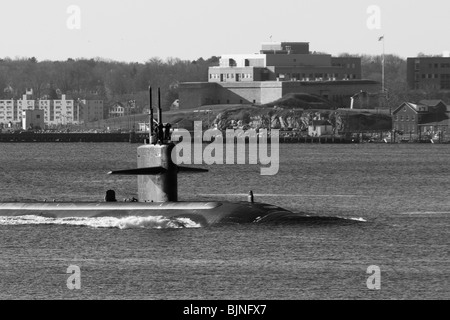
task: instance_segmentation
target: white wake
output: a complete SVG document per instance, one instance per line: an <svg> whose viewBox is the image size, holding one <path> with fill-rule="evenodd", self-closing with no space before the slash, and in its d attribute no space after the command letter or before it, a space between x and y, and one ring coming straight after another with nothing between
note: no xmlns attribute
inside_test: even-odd
<svg viewBox="0 0 450 320"><path fill-rule="evenodd" d="M51 218L30 215L26 216L16 216L12 217L6 216L0 216L0 225L58 225L85 226L95 228L107 228L130 229L137 228L160 229L194 228L198 228L202 226L188 218L168 218L161 216L140 217L136 216L132 216L120 218L109 217L87 218L76 217L66 218Z"/></svg>

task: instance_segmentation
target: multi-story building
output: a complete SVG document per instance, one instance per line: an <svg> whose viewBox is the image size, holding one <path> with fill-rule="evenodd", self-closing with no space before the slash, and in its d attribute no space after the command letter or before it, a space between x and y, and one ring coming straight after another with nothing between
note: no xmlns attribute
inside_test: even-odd
<svg viewBox="0 0 450 320"><path fill-rule="evenodd" d="M72 100L66 100L66 97L63 93L60 100L53 100L54 114L54 120L53 124L61 124L63 125L76 122L74 118L74 101Z"/></svg>
<svg viewBox="0 0 450 320"><path fill-rule="evenodd" d="M109 116L110 118L119 117L123 117L125 114L125 108L122 103L118 102L117 101L109 110Z"/></svg>
<svg viewBox="0 0 450 320"><path fill-rule="evenodd" d="M15 121L14 118L14 100L10 99L12 100L0 100L0 123L6 124Z"/></svg>
<svg viewBox="0 0 450 320"><path fill-rule="evenodd" d="M102 120L104 119L104 107L103 100L79 100L77 108L79 109L78 111L79 119L79 123L86 123L86 122Z"/></svg>
<svg viewBox="0 0 450 320"><path fill-rule="evenodd" d="M22 122L22 112L26 110L34 110L35 108L35 100L32 100L30 95L25 94L27 95L23 95L22 99L17 101L16 107L14 113L14 121Z"/></svg>
<svg viewBox="0 0 450 320"><path fill-rule="evenodd" d="M61 99L53 100L34 100L28 95L23 95L22 100L0 100L0 124L7 125L10 123L17 125L22 123L23 112L27 110L43 110L43 120L46 126L55 126L71 124L75 124L103 119L103 100L81 100L75 101L66 98L66 95L62 94Z"/></svg>
<svg viewBox="0 0 450 320"><path fill-rule="evenodd" d="M335 102L341 106L350 106L350 99L355 93L363 91L377 93L381 88L377 82L369 80L361 80L361 59L356 57L333 57L328 54L318 54L309 52L309 43L303 42L283 42L279 43L264 43L260 52L255 54L231 55L222 55L218 66L210 67L208 73L208 82L186 83L181 83L179 87L179 103L181 109L192 108L209 104L262 104L272 102L280 98L287 93L307 93L319 95Z"/></svg>
<svg viewBox="0 0 450 320"><path fill-rule="evenodd" d="M38 109L44 111L44 121L46 124L50 124L54 122L54 115L53 100L39 100L38 103Z"/></svg>
<svg viewBox="0 0 450 320"><path fill-rule="evenodd" d="M414 90L422 89L425 90L450 90L450 57L416 57L414 58L407 58L407 82L409 89Z"/></svg>
<svg viewBox="0 0 450 320"><path fill-rule="evenodd" d="M309 43L281 42L283 43L274 43L262 44L262 50L257 54L235 55L223 55L220 60L220 66L209 68L209 82L242 82L265 81L331 81L361 79L361 59L353 57L333 57L328 54L311 54L309 51Z"/></svg>
<svg viewBox="0 0 450 320"><path fill-rule="evenodd" d="M74 101L66 99L66 95L62 94L61 99L55 100L38 100L38 109L44 110L44 120L47 125L64 125L78 122L74 114L75 114Z"/></svg>
<svg viewBox="0 0 450 320"><path fill-rule="evenodd" d="M408 102L404 102L396 109L392 112L393 130L400 131L406 134L419 134L427 132L431 133L442 132L447 132L450 124L450 111L448 106L441 100L423 100L416 104Z"/></svg>

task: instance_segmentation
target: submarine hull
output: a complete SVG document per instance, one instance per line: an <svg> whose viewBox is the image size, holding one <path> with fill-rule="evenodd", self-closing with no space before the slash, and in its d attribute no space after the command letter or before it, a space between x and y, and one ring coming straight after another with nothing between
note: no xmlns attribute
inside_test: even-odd
<svg viewBox="0 0 450 320"><path fill-rule="evenodd" d="M268 204L262 203L238 202L166 202L156 203L126 202L122 203L118 202L86 203L46 203L0 203L0 216L20 216L31 215L52 218L59 218L82 217L86 218L107 217L114 217L119 218L131 216L140 216L144 217L153 216L162 216L168 218L188 218L202 225L208 225L220 223L250 223L265 220L291 216L296 214L282 208Z"/></svg>

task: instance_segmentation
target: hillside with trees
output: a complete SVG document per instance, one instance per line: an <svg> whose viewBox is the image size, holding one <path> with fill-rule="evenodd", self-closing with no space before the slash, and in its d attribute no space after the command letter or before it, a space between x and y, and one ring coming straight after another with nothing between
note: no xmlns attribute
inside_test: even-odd
<svg viewBox="0 0 450 320"><path fill-rule="evenodd" d="M136 105L142 108L148 106L147 93L148 86L161 87L164 102L164 106L169 106L177 97L177 86L179 82L192 81L206 81L209 66L218 65L218 57L212 57L206 60L200 58L195 61L183 61L177 58L169 58L164 61L159 58L155 57L150 59L145 63L130 63L107 60L99 58L91 59L69 59L65 61L38 61L34 58L0 59L0 99L20 99L27 89L32 87L35 99L55 99L61 94L65 94L74 99L100 99L105 101L107 105L119 101L136 100Z"/></svg>
<svg viewBox="0 0 450 320"><path fill-rule="evenodd" d="M163 107L168 108L178 96L178 83L185 82L207 81L208 68L219 64L219 57L214 56L207 59L200 58L194 61L181 60L177 58L170 58L163 60L157 57L153 57L144 63L120 62L100 58L86 59L69 59L65 61L38 61L34 58L8 58L0 59L0 99L20 99L27 89L32 87L35 99L55 99L63 93L72 99L99 99L104 100L107 107L116 102L125 102L129 100L136 100L137 112L141 111L148 106L147 90L148 86L161 87L163 97ZM406 84L406 60L396 55L385 55L385 61L386 79L385 83L389 93L388 98L389 107L394 108L404 101L411 101L416 102L422 99L441 99L446 102L450 102L449 94L431 90L409 91ZM362 63L362 78L375 80L381 82L382 57L378 55L360 55ZM349 54L342 54L339 56L349 56Z"/></svg>

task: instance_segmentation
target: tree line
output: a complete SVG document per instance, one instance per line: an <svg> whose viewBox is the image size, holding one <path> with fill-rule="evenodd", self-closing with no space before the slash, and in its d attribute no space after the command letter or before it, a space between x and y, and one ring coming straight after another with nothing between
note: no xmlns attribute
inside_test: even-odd
<svg viewBox="0 0 450 320"><path fill-rule="evenodd" d="M36 58L0 59L0 99L20 99L28 88L33 88L34 99L56 99L62 94L67 94L73 99L100 99L105 101L106 105L116 102L121 102L131 100L136 100L136 104L142 107L148 106L148 87L161 88L163 105L169 107L177 97L177 86L179 82L186 82L207 81L208 67L219 64L219 58L214 56L206 60L200 58L194 61L184 61L177 58L169 58L164 61L156 56L143 63L130 63L113 61L100 58L90 59L69 59L65 61L37 61Z"/></svg>

